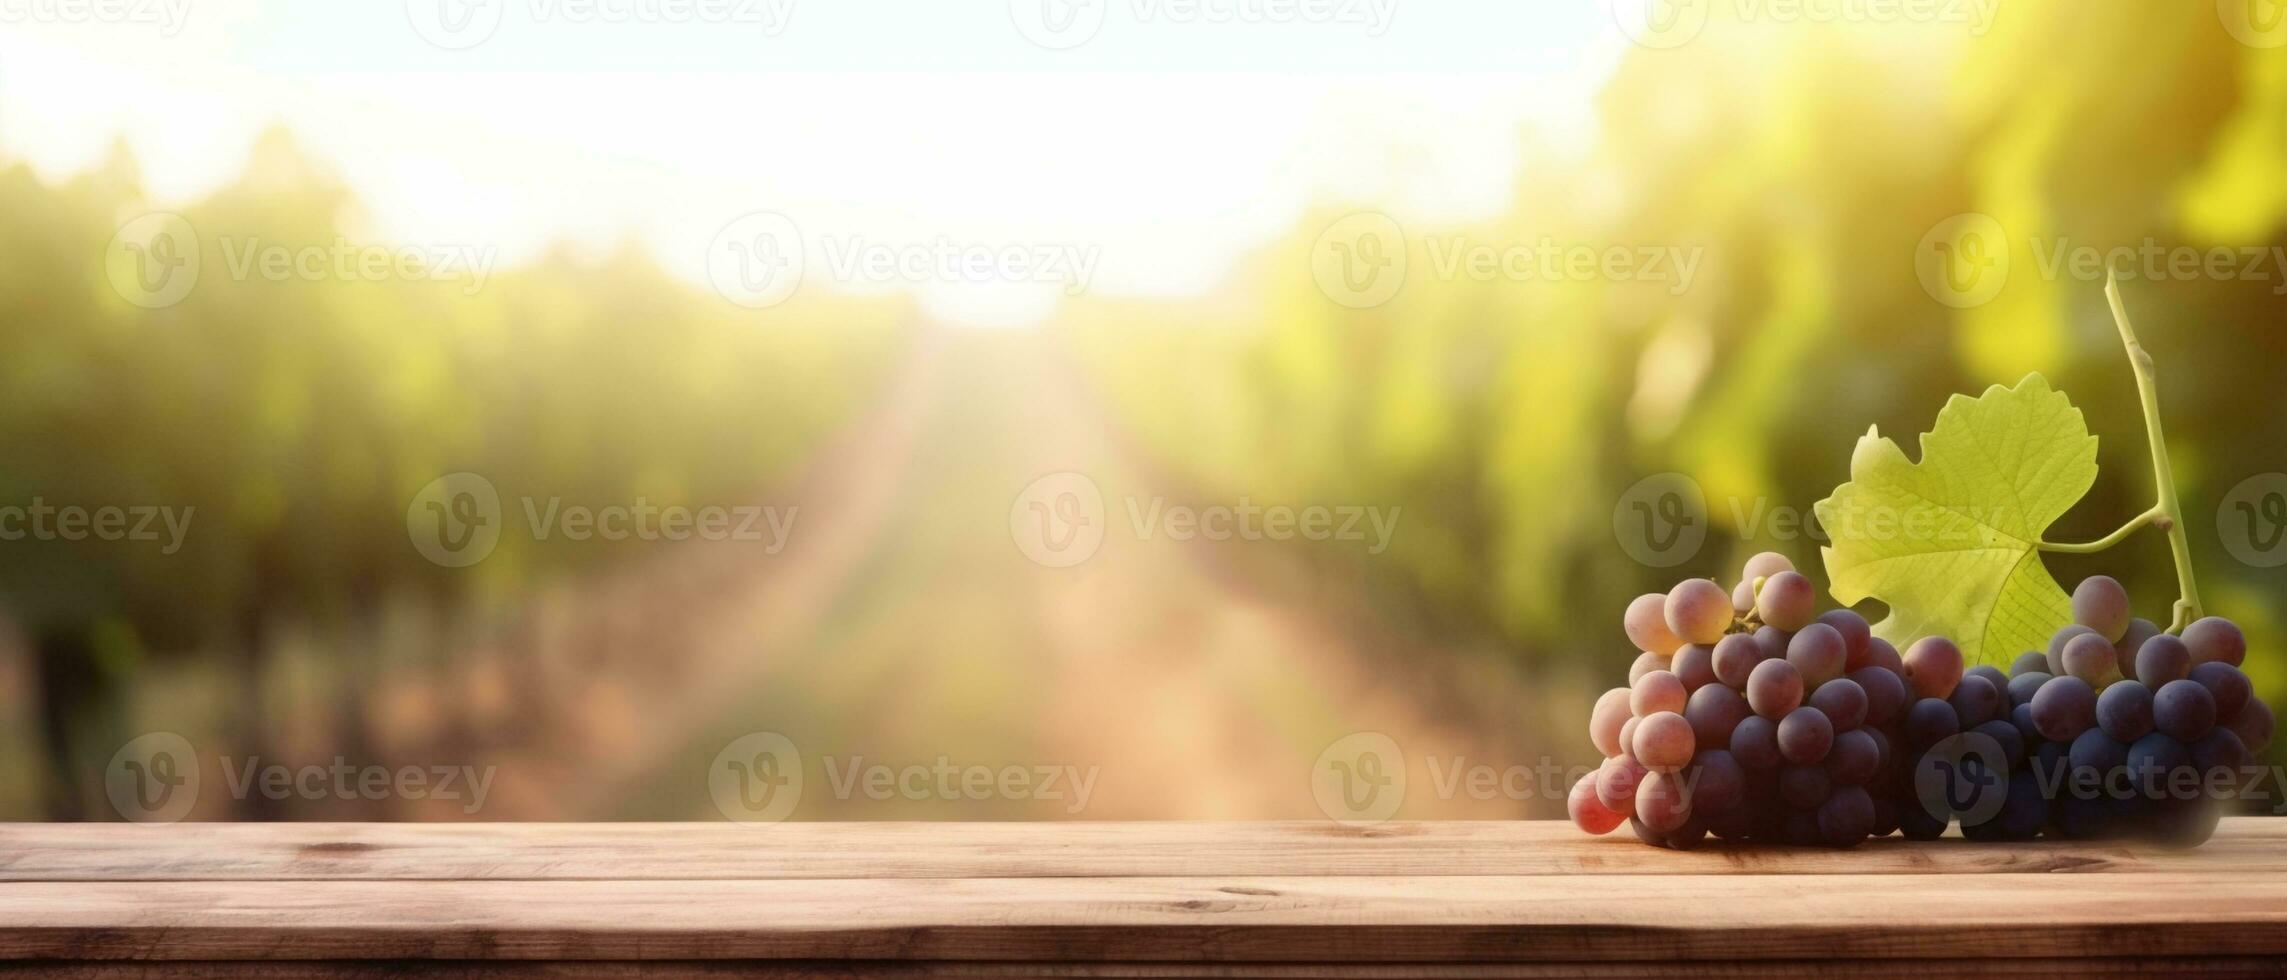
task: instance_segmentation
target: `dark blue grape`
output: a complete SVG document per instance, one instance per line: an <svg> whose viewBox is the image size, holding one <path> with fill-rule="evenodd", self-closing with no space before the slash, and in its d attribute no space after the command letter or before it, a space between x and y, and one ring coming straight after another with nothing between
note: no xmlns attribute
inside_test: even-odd
<svg viewBox="0 0 2287 980"><path fill-rule="evenodd" d="M2184 743L2158 730L2141 738L2129 746L2124 762L2128 771L2130 783L2142 798L2158 799L2168 795L2179 783L2178 770L2188 770L2192 758Z"/></svg>
<svg viewBox="0 0 2287 980"><path fill-rule="evenodd" d="M2245 775L2243 771L2254 759L2243 742L2230 729L2219 727L2189 746L2193 767L2202 774L2203 780L2213 781L2223 789L2236 790Z"/></svg>
<svg viewBox="0 0 2287 980"><path fill-rule="evenodd" d="M2193 742L2206 735L2215 725L2218 715L2215 698L2206 687L2195 681L2187 679L2167 683L2154 693L2152 707L2155 725L2160 731L2181 742Z"/></svg>
<svg viewBox="0 0 2287 980"><path fill-rule="evenodd" d="M2135 677L2148 688L2155 690L2169 681L2186 678L2191 667L2192 653L2182 640L2172 635L2160 634L2146 640L2139 648L2131 665Z"/></svg>
<svg viewBox="0 0 2287 980"><path fill-rule="evenodd" d="M2070 768L2066 785L2072 795L2093 799L2109 791L2106 784L2113 779L2113 774L2126 763L2129 745L2111 738L2103 729L2092 728L2078 736L2071 745L2067 759Z"/></svg>
<svg viewBox="0 0 2287 980"><path fill-rule="evenodd" d="M2211 661L2192 667L2188 678L2208 689L2214 700L2218 721L2233 719L2242 711L2252 696L2252 683L2240 668L2220 662Z"/></svg>
<svg viewBox="0 0 2287 980"><path fill-rule="evenodd" d="M1917 801L1909 797L1899 808L1897 814L1900 832L1908 839L1919 841L1935 840L1943 836L1951 821L1945 817L1931 814Z"/></svg>
<svg viewBox="0 0 2287 980"><path fill-rule="evenodd" d="M2001 717L2004 707L2002 690L1983 675L1972 673L1962 678L1947 700L1955 709L1960 724L1967 729Z"/></svg>
<svg viewBox="0 0 2287 980"><path fill-rule="evenodd" d="M2012 706L2029 704L2039 688L2053 677L2048 672L2035 670L2023 673L2011 679L2007 689Z"/></svg>
<svg viewBox="0 0 2287 980"><path fill-rule="evenodd" d="M1980 676L1986 678L1991 685L1998 691L2007 691L2010 677L1998 668L1990 665L1980 665L1965 672L1965 676Z"/></svg>
<svg viewBox="0 0 2287 980"><path fill-rule="evenodd" d="M2067 675L2060 675L2053 678L2042 686L2031 702L2034 721L2044 737L2051 741L2068 743L2095 724L2096 692L2085 680Z"/></svg>
<svg viewBox="0 0 2287 980"><path fill-rule="evenodd" d="M2011 722L1997 719L1977 726L1971 730L1992 739L1999 745L2007 759L2007 767L2012 770L2019 769L2025 760L2025 741L2022 735Z"/></svg>
<svg viewBox="0 0 2287 980"><path fill-rule="evenodd" d="M2131 743L2154 729L2154 699L2152 691L2137 681L2123 680L2110 685L2099 695L2096 712L2098 726L2114 740L2123 743Z"/></svg>
<svg viewBox="0 0 2287 980"><path fill-rule="evenodd" d="M1910 706L1905 725L1905 731L1911 745L1917 748L1926 748L1960 732L1961 728L1958 714L1949 702L1936 698L1923 698Z"/></svg>
<svg viewBox="0 0 2287 980"><path fill-rule="evenodd" d="M1776 738L1777 724L1759 715L1752 715L1740 721L1733 731L1729 744L1729 751L1740 764L1751 770L1773 770L1782 762Z"/></svg>
<svg viewBox="0 0 2287 980"><path fill-rule="evenodd" d="M2029 745L2043 738L2033 719L2031 704L2018 704L2012 709L2010 721L2017 729Z"/></svg>
<svg viewBox="0 0 2287 980"><path fill-rule="evenodd" d="M2029 673L2038 672L2047 673L2048 661L2045 654L2037 651L2029 651L2019 655L2013 663L2009 673L2012 679Z"/></svg>
<svg viewBox="0 0 2287 980"><path fill-rule="evenodd" d="M2182 848L2197 847L2211 838L2221 818L2221 807L2214 801L2202 798L2160 800L2152 810L2141 836L2165 847Z"/></svg>

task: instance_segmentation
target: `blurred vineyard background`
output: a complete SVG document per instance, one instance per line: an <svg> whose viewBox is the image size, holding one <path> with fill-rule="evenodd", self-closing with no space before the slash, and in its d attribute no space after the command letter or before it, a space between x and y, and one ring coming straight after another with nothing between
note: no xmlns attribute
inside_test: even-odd
<svg viewBox="0 0 2287 980"><path fill-rule="evenodd" d="M746 731L781 731L818 757L1101 766L1087 818L1316 817L1307 768L1325 745L1351 731L1389 733L1411 757L1503 766L1592 761L1584 719L1634 657L1617 625L1627 599L1692 574L1728 580L1747 553L1780 549L1815 571L1815 540L1742 525L1740 508L1808 508L1846 477L1852 443L1871 424L1896 437L1922 432L1946 397L2042 370L2079 404L2102 441L2099 483L2053 536L2094 539L2145 507L2153 494L2134 389L2097 282L2041 275L2025 251L1991 303L1955 310L1917 277L1914 250L1949 215L1982 211L2013 236L2087 246L2287 247L2287 50L2240 44L2205 3L2010 3L1986 35L1859 25L1710 23L1695 44L1629 53L1597 96L1591 154L1529 153L1504 214L1463 228L1406 227L1410 278L1387 304L1355 310L1332 301L1311 276L1321 231L1374 200L1331 200L1191 300L1077 296L1036 331L951 331L896 295L851 296L808 284L784 305L752 312L661 270L637 247L504 269L474 297L455 283L271 283L211 275L179 306L144 311L110 288L102 256L120 222L148 208L133 154L61 181L0 161L0 501L196 507L180 552L87 542L0 542L0 599L12 624L0 678L0 819L112 819L99 773L139 732L178 731L216 757L499 767L483 812L440 801L201 800L201 818L712 819L705 769L719 747ZM2245 478L2286 469L2287 301L2273 279L2136 281L2123 286L2153 353L2207 605L2248 628L2251 671L2268 699L2287 697L2287 571L2237 561L2219 542L2218 503ZM776 555L737 542L557 546L511 535L475 568L439 568L407 542L407 503L441 473L482 472L509 498L799 507L794 536ZM1078 569L1036 566L1010 541L1010 503L1037 476L1071 469L1102 485L1115 526L1131 493L1191 504L1365 505L1403 514L1386 552L1341 542L1115 540ZM329 162L277 129L251 147L242 178L181 212L201 232L318 245L363 234L360 203ZM1439 278L1429 243L1440 238L1696 249L1694 283ZM1648 567L1615 540L1614 511L1631 485L1665 471L1689 475L1710 500L1707 543L1675 568ZM813 789L796 814L806 818L1060 818L1061 801L844 799ZM2105 571L2162 621L2175 587L2164 541L2148 532L2107 556L2050 558L2060 582ZM1440 797L1417 769L1407 817L1558 815L1561 799Z"/></svg>

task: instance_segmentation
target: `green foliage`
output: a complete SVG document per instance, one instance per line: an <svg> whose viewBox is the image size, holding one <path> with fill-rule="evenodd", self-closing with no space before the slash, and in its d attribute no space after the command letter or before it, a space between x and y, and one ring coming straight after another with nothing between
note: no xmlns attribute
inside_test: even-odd
<svg viewBox="0 0 2287 980"><path fill-rule="evenodd" d="M1954 638L1970 662L2004 665L2022 651L2044 649L2051 634L2070 621L2070 599L2051 577L2039 555L2043 532L2084 494L2096 478L2097 441L2067 397L2035 373L2008 390L1995 385L1979 398L1952 397L1922 440L1921 461L1911 462L1895 442L1870 430L1853 452L1850 479L1815 508L1833 543L1822 551L1835 598L1848 606L1875 597L1891 608L1875 633L1902 647L1923 636Z"/></svg>

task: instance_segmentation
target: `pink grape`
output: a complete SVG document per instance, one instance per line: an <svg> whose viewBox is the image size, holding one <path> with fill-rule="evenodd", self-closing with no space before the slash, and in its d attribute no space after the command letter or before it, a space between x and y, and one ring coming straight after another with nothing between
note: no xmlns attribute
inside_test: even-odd
<svg viewBox="0 0 2287 980"><path fill-rule="evenodd" d="M2129 630L2131 616L2127 593L2118 581L2108 576L2098 575L2084 579L2075 589L2070 599L2073 621L2096 631L2109 645L2121 641Z"/></svg>
<svg viewBox="0 0 2287 980"><path fill-rule="evenodd" d="M1640 719L1661 712L1681 713L1686 705L1689 693L1681 680L1671 671L1657 670L1649 673L1634 684L1631 699L1631 712Z"/></svg>
<svg viewBox="0 0 2287 980"><path fill-rule="evenodd" d="M2093 687L2103 688L2116 674L2118 669L2117 651L2103 635L2094 633L2077 635L2062 648L2062 658L2067 673L2088 682Z"/></svg>
<svg viewBox="0 0 2287 980"><path fill-rule="evenodd" d="M1680 829L1691 817L1692 803L1689 793L1678 775L1654 771L1647 776L1638 788L1635 801L1636 817L1652 830L1664 834Z"/></svg>
<svg viewBox="0 0 2287 980"><path fill-rule="evenodd" d="M1840 632L1825 624L1812 623L1795 634L1788 646L1786 658L1799 672L1806 687L1813 689L1842 675L1847 662L1847 652L1845 642Z"/></svg>
<svg viewBox="0 0 2287 980"><path fill-rule="evenodd" d="M1746 581L1751 583L1759 578L1767 578L1783 572L1791 572L1796 570L1791 560L1784 555L1776 552L1765 551L1752 556L1744 563L1742 577Z"/></svg>
<svg viewBox="0 0 2287 980"><path fill-rule="evenodd" d="M1720 586L1708 579L1688 579L1679 583L1668 593L1664 606L1664 618L1669 631L1684 642L1714 645L1729 630L1734 618L1729 597Z"/></svg>
<svg viewBox="0 0 2287 980"><path fill-rule="evenodd" d="M1799 631L1815 620L1817 599L1815 588L1806 577L1794 571L1783 571L1767 578L1758 593L1756 607L1763 621L1784 630Z"/></svg>
<svg viewBox="0 0 2287 980"><path fill-rule="evenodd" d="M1800 672L1786 660L1767 660L1757 665L1751 673L1747 689L1747 698L1755 713L1771 720L1777 721L1800 706L1804 693L1804 683Z"/></svg>
<svg viewBox="0 0 2287 980"><path fill-rule="evenodd" d="M1573 822L1582 830L1592 835L1604 835L1617 828L1628 816L1605 805L1598 797L1596 776L1591 773L1575 783L1568 796L1568 811Z"/></svg>
<svg viewBox="0 0 2287 980"><path fill-rule="evenodd" d="M1619 738L1620 729L1631 716L1631 691L1627 688L1613 688L1600 696L1593 709L1590 722L1591 741L1607 758L1621 754L1623 748Z"/></svg>
<svg viewBox="0 0 2287 980"><path fill-rule="evenodd" d="M1655 670L1666 670L1671 666L1671 660L1668 656L1651 652L1644 652L1635 660L1630 669L1629 679L1631 686L1643 676Z"/></svg>
<svg viewBox="0 0 2287 980"><path fill-rule="evenodd" d="M1633 814L1633 800L1638 788L1648 771L1631 756L1624 754L1607 759L1596 774L1598 799L1614 811Z"/></svg>
<svg viewBox="0 0 2287 980"><path fill-rule="evenodd" d="M2245 638L2238 626L2223 618L2211 616L2195 621L2185 628L2181 639L2192 652L2192 663L2222 662L2238 668L2243 665L2247 648Z"/></svg>
<svg viewBox="0 0 2287 980"><path fill-rule="evenodd" d="M1638 597L1630 603L1624 615L1625 633L1637 649L1666 657L1671 655L1683 643L1667 625L1664 616L1665 596L1657 593L1649 593Z"/></svg>
<svg viewBox="0 0 2287 980"><path fill-rule="evenodd" d="M1696 748L1693 731L1688 721L1679 713L1663 711L1641 718L1635 730L1630 753L1644 767L1656 773L1677 771L1689 763Z"/></svg>
<svg viewBox="0 0 2287 980"><path fill-rule="evenodd" d="M1904 656L1905 677L1917 698L1948 698L1963 676L1964 667L1962 651L1949 640L1941 637L1925 637L1912 645Z"/></svg>

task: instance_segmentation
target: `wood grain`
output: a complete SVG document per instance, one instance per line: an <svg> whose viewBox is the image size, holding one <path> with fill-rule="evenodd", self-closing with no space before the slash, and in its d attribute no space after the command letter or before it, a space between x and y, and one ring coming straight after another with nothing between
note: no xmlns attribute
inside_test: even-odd
<svg viewBox="0 0 2287 980"><path fill-rule="evenodd" d="M1674 853L1645 847L1625 833L1594 839L1559 821L1400 823L1353 829L1327 823L789 823L749 826L718 824L184 824L166 826L0 824L0 881L164 880L735 880L813 878L1099 877L1663 874L1925 874L2190 872L2287 873L2287 820L2235 819L2207 845L2194 851L2055 841L1992 847L1954 840L1917 844L1892 837L1847 851L1751 846Z"/></svg>
<svg viewBox="0 0 2287 980"><path fill-rule="evenodd" d="M420 961L462 976L641 976L713 971L781 975L1367 976L1649 974L1801 975L1871 967L1894 974L2156 971L2188 976L2280 973L2287 960L2287 822L2235 817L2206 848L2173 852L2118 845L1876 842L1851 851L1758 848L1675 853L1548 823L1390 824L1364 831L1309 824L322 825L0 826L0 973L39 976L384 976Z"/></svg>

